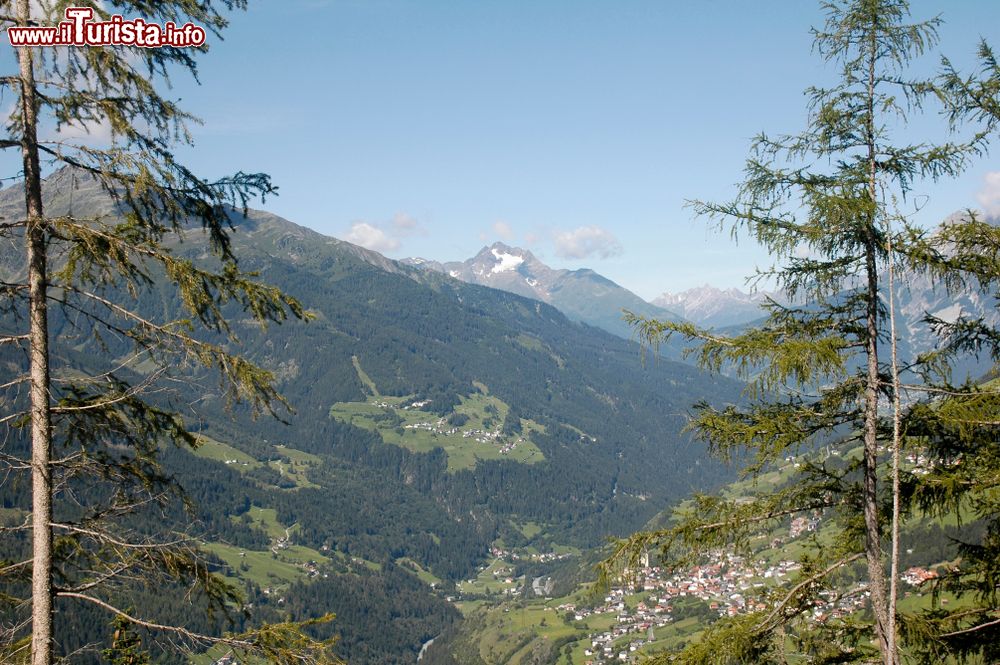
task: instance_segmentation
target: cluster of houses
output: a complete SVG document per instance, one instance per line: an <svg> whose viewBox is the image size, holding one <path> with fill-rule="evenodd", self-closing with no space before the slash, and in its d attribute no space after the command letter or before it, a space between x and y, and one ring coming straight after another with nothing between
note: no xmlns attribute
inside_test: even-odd
<svg viewBox="0 0 1000 665"><path fill-rule="evenodd" d="M274 539L270 549L273 553L277 554L279 551L288 549L291 545L290 535L286 529L286 533L284 536L280 536Z"/></svg>
<svg viewBox="0 0 1000 665"><path fill-rule="evenodd" d="M403 406L403 410L417 409L421 409L431 403L433 401L428 399L429 400L418 400L411 403Z"/></svg>
<svg viewBox="0 0 1000 665"><path fill-rule="evenodd" d="M938 461L930 457L923 452L910 452L905 459L912 467L912 473L919 475L927 475L938 465Z"/></svg>
<svg viewBox="0 0 1000 665"><path fill-rule="evenodd" d="M592 645L583 652L586 657L595 659L586 662L591 663L596 663L614 661L627 661L633 658L638 650L647 643L645 639L636 639L615 644L609 634L605 634L590 641Z"/></svg>
<svg viewBox="0 0 1000 665"><path fill-rule="evenodd" d="M706 603L711 611L721 616L734 616L748 612L766 610L767 606L758 597L760 591L801 568L800 563L785 560L772 564L762 561L752 561L728 552L716 551L711 554L705 563L683 570L669 572L657 566L645 566L630 573L622 584L612 589L601 604L592 608L579 608L569 603L558 608L572 613L575 621L586 621L589 617L600 614L613 614L616 620L610 629L589 635L590 647L584 652L592 665L633 660L636 651L645 644L654 640L654 631L674 620L675 603L682 598L697 598ZM842 618L864 607L868 594L864 584L860 583L846 590L821 592L811 611L811 620L822 623L834 618ZM911 569L903 579L915 579L934 572ZM625 600L635 594L645 595L645 599L633 604Z"/></svg>
<svg viewBox="0 0 1000 665"><path fill-rule="evenodd" d="M403 429L427 431L437 435L450 436L461 434L462 438L471 438L480 443L487 443L500 444L500 454L508 454L524 441L524 437L505 437L499 429L491 431L475 428L462 431L460 427L449 426L446 418L440 418L435 421L428 421L404 424ZM418 400L397 408L405 410L421 409L431 403L432 400ZM377 407L396 409L395 405L383 400L376 400L372 403Z"/></svg>
<svg viewBox="0 0 1000 665"><path fill-rule="evenodd" d="M819 526L820 520L819 516L806 517L804 516L795 517L791 522L789 532L789 538L793 539L807 532L815 532Z"/></svg>
<svg viewBox="0 0 1000 665"><path fill-rule="evenodd" d="M463 432L462 435L463 438L473 438L480 443L494 443L501 439L501 434L500 430L488 431L474 428Z"/></svg>
<svg viewBox="0 0 1000 665"><path fill-rule="evenodd" d="M603 614L612 614L615 618L615 623L608 629L588 636L589 645L583 653L591 664L630 660L643 645L654 639L654 629L666 625L674 620L670 613L673 608L665 597L662 601L655 595L651 596L645 601L640 601L633 610L625 602L626 591L620 587L611 590L599 606L591 608L579 608L572 604L561 605L556 609L572 613L574 621L584 621L593 616Z"/></svg>
<svg viewBox="0 0 1000 665"><path fill-rule="evenodd" d="M932 570L922 567L914 566L907 569L901 576L902 581L911 586L918 587L927 582L938 577L938 573Z"/></svg>
<svg viewBox="0 0 1000 665"><path fill-rule="evenodd" d="M432 402L429 398L428 400L417 400L405 405L401 406L402 410L420 409ZM393 409L397 408L397 405L384 400L375 399L372 403L377 407L385 409Z"/></svg>
<svg viewBox="0 0 1000 665"><path fill-rule="evenodd" d="M576 555L571 553L559 553L553 552L537 553L519 552L512 550L507 550L494 546L490 548L490 553L496 558L506 560L527 560L541 562L563 561Z"/></svg>
<svg viewBox="0 0 1000 665"><path fill-rule="evenodd" d="M524 441L524 437L505 438L500 430L489 431L476 428L462 431L457 427L446 428L446 419L442 418L435 422L426 422L412 423L404 425L404 429L422 430L441 435L450 436L456 435L461 431L462 438L473 439L479 443L487 443L500 444L500 454L508 454Z"/></svg>
<svg viewBox="0 0 1000 665"><path fill-rule="evenodd" d="M425 422L411 423L403 425L404 429L421 430L444 436L453 436L461 433L462 438L470 438L479 443L487 443L500 444L500 454L508 454L524 441L524 437L506 438L499 429L490 431L474 428L463 431L458 427L447 427L447 421L444 417L434 422ZM414 402L413 404L424 404L427 402ZM404 405L404 409L409 408Z"/></svg>
<svg viewBox="0 0 1000 665"><path fill-rule="evenodd" d="M425 422L412 423L403 425L404 429L423 430L438 434L450 435L458 432L458 428L445 429L441 427L444 423L444 419L440 419L437 423Z"/></svg>

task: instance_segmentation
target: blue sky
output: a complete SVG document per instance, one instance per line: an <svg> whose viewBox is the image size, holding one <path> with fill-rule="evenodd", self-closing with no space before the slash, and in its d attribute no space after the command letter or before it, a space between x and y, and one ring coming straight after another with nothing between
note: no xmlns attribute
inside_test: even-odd
<svg viewBox="0 0 1000 665"><path fill-rule="evenodd" d="M811 52L810 26L823 22L818 3L811 0L704 0L697 2L643 0L255 0L247 13L235 13L224 41L210 40L211 51L201 62L201 87L178 78L172 93L206 123L195 130L197 147L179 150L182 159L207 178L242 169L270 172L281 194L264 208L323 233L366 243L392 257L420 256L442 260L465 259L495 239L527 247L556 267L591 267L647 298L702 284L739 287L756 266L770 262L758 247L712 231L683 207L686 199L724 200L734 192L753 135L797 131L805 126L804 87L833 80L834 71ZM913 1L915 19L940 13L946 21L939 50L959 63L970 64L980 35L1000 48L1000 4L994 0ZM928 195L919 216L928 223L976 203L988 173L1000 171L999 148L957 180L918 189Z"/></svg>

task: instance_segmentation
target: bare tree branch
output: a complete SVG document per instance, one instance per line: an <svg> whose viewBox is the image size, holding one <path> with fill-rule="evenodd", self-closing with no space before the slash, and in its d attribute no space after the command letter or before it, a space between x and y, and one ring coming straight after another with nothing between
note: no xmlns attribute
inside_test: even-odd
<svg viewBox="0 0 1000 665"><path fill-rule="evenodd" d="M1000 618L992 621L980 624L969 628L942 634L940 638L948 638L971 633L994 626L1000 625Z"/></svg>
<svg viewBox="0 0 1000 665"><path fill-rule="evenodd" d="M808 586L829 575L833 572L842 567L865 556L863 552L860 552L839 560L823 570L805 579L790 589L786 594L758 626L759 632L765 632L769 630L773 627L772 621L776 619L778 615L795 597L801 591Z"/></svg>
<svg viewBox="0 0 1000 665"><path fill-rule="evenodd" d="M223 644L247 650L254 648L254 643L250 641L224 637L214 637L190 631L180 626L167 625L143 620L133 616L118 608L104 601L89 595L68 591L58 591L54 594L59 597L73 598L85 601L98 606L133 624L149 629L176 634L195 643L212 644Z"/></svg>
<svg viewBox="0 0 1000 665"><path fill-rule="evenodd" d="M178 545L190 544L190 540L180 539L169 542L137 543L133 543L122 541L118 539L106 532L88 529L71 524L53 522L51 527L74 533L90 536L96 540L119 547L128 549L151 550L168 550L175 549Z"/></svg>

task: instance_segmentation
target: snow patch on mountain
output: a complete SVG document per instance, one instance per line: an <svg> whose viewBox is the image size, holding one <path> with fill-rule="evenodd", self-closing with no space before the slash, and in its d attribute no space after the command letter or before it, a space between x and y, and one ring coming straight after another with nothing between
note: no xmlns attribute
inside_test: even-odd
<svg viewBox="0 0 1000 665"><path fill-rule="evenodd" d="M719 327L743 324L762 317L766 314L762 307L770 298L781 302L782 298L777 294L762 291L746 293L735 288L721 289L707 285L694 288L675 294L665 293L653 300L652 304L674 311L686 318L701 325Z"/></svg>
<svg viewBox="0 0 1000 665"><path fill-rule="evenodd" d="M493 274L510 271L515 269L524 262L524 258L520 256L499 251L494 247L491 252L498 262L491 270Z"/></svg>
<svg viewBox="0 0 1000 665"><path fill-rule="evenodd" d="M500 289L554 305L571 319L584 322L629 339L633 333L622 317L622 309L653 318L679 320L674 313L649 304L633 293L591 270L554 269L541 261L528 249L509 246L500 241L484 247L473 257L465 261L409 263L423 269L433 269L464 281Z"/></svg>

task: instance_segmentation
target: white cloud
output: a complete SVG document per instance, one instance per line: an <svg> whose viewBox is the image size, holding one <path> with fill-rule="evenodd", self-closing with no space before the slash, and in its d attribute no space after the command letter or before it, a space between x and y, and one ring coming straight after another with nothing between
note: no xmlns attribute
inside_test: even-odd
<svg viewBox="0 0 1000 665"><path fill-rule="evenodd" d="M399 239L390 236L380 228L369 223L365 222L356 222L352 224L345 238L349 242L374 251L383 252L392 251L398 249L401 243Z"/></svg>
<svg viewBox="0 0 1000 665"><path fill-rule="evenodd" d="M596 225L578 227L570 231L555 232L554 239L557 256L567 259L579 259L592 258L607 259L621 254L623 250L622 246L612 233Z"/></svg>
<svg viewBox="0 0 1000 665"><path fill-rule="evenodd" d="M101 121L89 124L77 121L71 122L63 125L56 131L52 132L52 137L56 140L67 141L74 145L81 145L89 147L105 147L111 144L113 140L112 127L106 119Z"/></svg>
<svg viewBox="0 0 1000 665"><path fill-rule="evenodd" d="M978 201L982 207L988 219L995 220L1000 220L1000 171L994 171L986 174L984 178L984 185L977 197Z"/></svg>
<svg viewBox="0 0 1000 665"><path fill-rule="evenodd" d="M353 222L345 237L347 241L378 252L389 252L397 250L401 247L403 239L415 235L426 235L426 231L417 219L406 213L398 212L390 219L384 222L377 222L359 221Z"/></svg>
<svg viewBox="0 0 1000 665"><path fill-rule="evenodd" d="M510 224L502 220L498 220L492 225L492 229L496 236L503 240L511 240L514 236L514 231Z"/></svg>
<svg viewBox="0 0 1000 665"><path fill-rule="evenodd" d="M405 213L399 212L394 215L391 221L392 228L401 234L406 234L417 231L420 223L413 217Z"/></svg>

